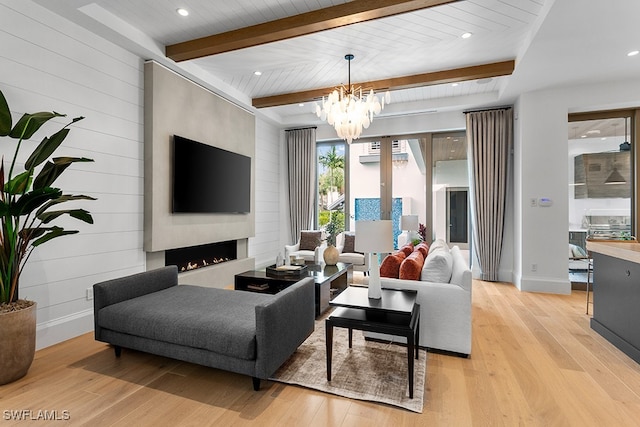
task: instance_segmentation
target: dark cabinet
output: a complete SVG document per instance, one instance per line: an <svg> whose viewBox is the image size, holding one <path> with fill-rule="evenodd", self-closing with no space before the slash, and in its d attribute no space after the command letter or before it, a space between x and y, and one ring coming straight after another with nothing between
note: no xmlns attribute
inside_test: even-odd
<svg viewBox="0 0 640 427"><path fill-rule="evenodd" d="M631 358L640 363L640 301L640 264L593 252L594 268L593 296L594 310L590 326Z"/></svg>

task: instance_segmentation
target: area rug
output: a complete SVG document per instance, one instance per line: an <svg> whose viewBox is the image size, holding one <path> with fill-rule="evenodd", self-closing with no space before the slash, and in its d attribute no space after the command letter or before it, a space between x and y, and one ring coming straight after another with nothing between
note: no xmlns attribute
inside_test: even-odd
<svg viewBox="0 0 640 427"><path fill-rule="evenodd" d="M410 400L408 391L407 348L396 344L376 342L365 340L362 331L353 330L353 349L348 349L348 331L343 328L334 328L332 367L332 382L326 380L326 353L324 320L317 321L314 333L303 343L289 360L273 375L272 380L289 384L293 384L350 398L388 404L422 414L424 394L427 352L419 350L419 360L414 360L414 397Z"/></svg>

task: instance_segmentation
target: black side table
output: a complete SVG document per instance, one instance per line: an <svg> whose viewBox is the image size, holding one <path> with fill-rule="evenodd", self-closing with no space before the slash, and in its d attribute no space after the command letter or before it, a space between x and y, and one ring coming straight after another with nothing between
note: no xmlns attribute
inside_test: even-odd
<svg viewBox="0 0 640 427"><path fill-rule="evenodd" d="M325 320L326 334L327 380L331 382L331 372L333 333L333 327L341 327L348 328L349 334L349 348L352 347L352 329L407 337L407 342L409 397L413 399L414 367L414 354L418 360L420 307L416 302L417 291L382 289L382 299L368 299L368 289L351 286L331 301L329 305L339 307Z"/></svg>

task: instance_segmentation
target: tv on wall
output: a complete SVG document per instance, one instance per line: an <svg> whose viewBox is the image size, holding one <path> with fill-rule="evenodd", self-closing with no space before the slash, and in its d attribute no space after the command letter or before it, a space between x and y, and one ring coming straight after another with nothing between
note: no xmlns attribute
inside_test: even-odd
<svg viewBox="0 0 640 427"><path fill-rule="evenodd" d="M251 175L251 158L249 157L174 135L173 148L173 195L172 212L177 213L250 213Z"/></svg>

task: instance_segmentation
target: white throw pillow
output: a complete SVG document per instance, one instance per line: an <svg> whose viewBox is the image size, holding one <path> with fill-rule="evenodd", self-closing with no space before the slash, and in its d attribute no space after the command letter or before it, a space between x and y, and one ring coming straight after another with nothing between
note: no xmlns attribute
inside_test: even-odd
<svg viewBox="0 0 640 427"><path fill-rule="evenodd" d="M442 239L436 239L429 247L429 254L430 254L439 250L444 250L449 251L449 248L446 242Z"/></svg>
<svg viewBox="0 0 640 427"><path fill-rule="evenodd" d="M437 250L432 253L431 249L429 254L425 260L421 274L421 280L424 281L439 283L449 283L451 278L452 273L453 261L451 253L447 250Z"/></svg>

